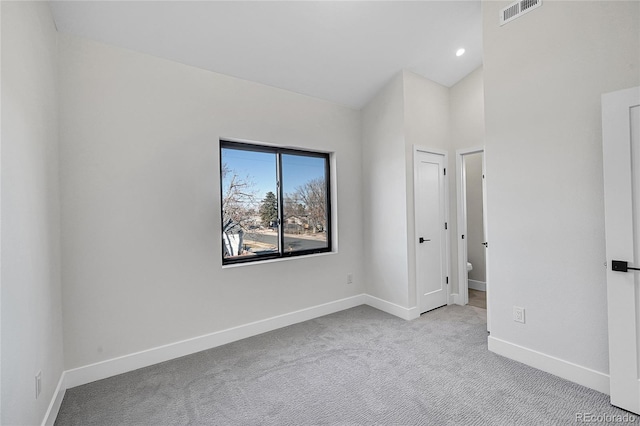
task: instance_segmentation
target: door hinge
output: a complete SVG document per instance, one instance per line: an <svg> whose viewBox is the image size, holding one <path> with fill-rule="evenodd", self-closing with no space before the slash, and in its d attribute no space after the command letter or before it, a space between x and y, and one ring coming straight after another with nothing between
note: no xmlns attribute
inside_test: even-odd
<svg viewBox="0 0 640 426"><path fill-rule="evenodd" d="M465 237L464 233L461 237L463 240Z"/></svg>
<svg viewBox="0 0 640 426"><path fill-rule="evenodd" d="M444 174L446 177L446 168L443 168Z"/></svg>
<svg viewBox="0 0 640 426"><path fill-rule="evenodd" d="M444 225L445 229L446 231L448 229L448 225L446 221Z"/></svg>
<svg viewBox="0 0 640 426"><path fill-rule="evenodd" d="M449 277L446 277L446 284L449 284Z"/></svg>

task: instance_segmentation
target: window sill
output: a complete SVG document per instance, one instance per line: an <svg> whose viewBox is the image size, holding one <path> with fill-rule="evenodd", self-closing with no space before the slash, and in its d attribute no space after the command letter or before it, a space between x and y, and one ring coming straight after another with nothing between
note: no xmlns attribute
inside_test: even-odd
<svg viewBox="0 0 640 426"><path fill-rule="evenodd" d="M285 262L304 259L327 256L338 254L338 251L331 251L327 252L298 256L284 257L280 258L249 262L237 263L225 265L221 265L222 269L226 269L242 267L253 266L261 265L271 263Z"/></svg>

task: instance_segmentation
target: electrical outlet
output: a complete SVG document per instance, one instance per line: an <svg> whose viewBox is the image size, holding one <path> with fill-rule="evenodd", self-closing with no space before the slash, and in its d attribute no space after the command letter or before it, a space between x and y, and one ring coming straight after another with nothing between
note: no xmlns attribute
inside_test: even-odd
<svg viewBox="0 0 640 426"><path fill-rule="evenodd" d="M42 386L41 374L42 374L40 370L35 377L35 397L37 400L41 392Z"/></svg>
<svg viewBox="0 0 640 426"><path fill-rule="evenodd" d="M348 273L347 276L346 280L347 284L352 284L353 282L353 275L352 273Z"/></svg>
<svg viewBox="0 0 640 426"><path fill-rule="evenodd" d="M517 322L524 323L525 323L525 309L522 307L513 306L513 320Z"/></svg>

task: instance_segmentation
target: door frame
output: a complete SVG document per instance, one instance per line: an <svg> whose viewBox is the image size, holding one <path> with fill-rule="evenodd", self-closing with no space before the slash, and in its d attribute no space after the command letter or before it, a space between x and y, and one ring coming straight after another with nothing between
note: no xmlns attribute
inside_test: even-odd
<svg viewBox="0 0 640 426"><path fill-rule="evenodd" d="M417 199L418 176L417 171L418 153L424 153L443 156L444 161L444 170L448 169L448 151L413 144L413 149L413 211L414 215L413 220L413 235L415 285L416 306L420 311L420 291L417 273L418 255L418 248L417 246L419 237L416 224L418 215L416 198ZM447 306L453 303L451 287L450 236L450 226L448 226L445 233L444 244L445 244L443 260L444 266L444 272L449 279L447 286ZM444 190L444 218L446 223L450 224L449 201L449 178L450 174L445 173L443 182Z"/></svg>
<svg viewBox="0 0 640 426"><path fill-rule="evenodd" d="M486 154L484 145L475 147L460 149L456 150L456 157L457 215L457 245L458 263L457 267L458 271L458 292L457 303L461 305L468 305L468 279L466 265L468 252L467 239L462 239L462 235L468 236L467 229L466 186L466 171L464 165L464 157L473 154L482 153L482 171L483 225L484 241L488 241L487 230L487 202L486 179ZM485 273L487 312L487 330L490 330L489 317L490 306L489 299L489 276L488 259L489 253L488 246L485 250Z"/></svg>
<svg viewBox="0 0 640 426"><path fill-rule="evenodd" d="M458 304L463 305L468 304L468 279L466 265L468 250L467 239L462 239L462 235L467 235L466 181L466 170L464 166L464 157L472 154L483 153L483 169L484 167L484 147L469 148L456 150L457 212L457 230L458 266ZM483 193L483 210L484 208L484 195Z"/></svg>

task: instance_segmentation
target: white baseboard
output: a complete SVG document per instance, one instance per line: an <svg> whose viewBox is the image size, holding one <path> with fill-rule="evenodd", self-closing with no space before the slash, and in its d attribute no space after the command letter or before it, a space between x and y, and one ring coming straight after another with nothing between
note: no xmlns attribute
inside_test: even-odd
<svg viewBox="0 0 640 426"><path fill-rule="evenodd" d="M486 291L486 282L468 279L468 288L480 291Z"/></svg>
<svg viewBox="0 0 640 426"><path fill-rule="evenodd" d="M523 363L532 367L606 394L610 394L609 383L609 375L536 351L490 336L488 337L488 346L489 350L495 353Z"/></svg>
<svg viewBox="0 0 640 426"><path fill-rule="evenodd" d="M418 318L420 315L417 307L410 308L406 308L388 301L366 294L362 296L364 296L365 304L390 314L409 321Z"/></svg>
<svg viewBox="0 0 640 426"><path fill-rule="evenodd" d="M197 337L107 360L63 372L41 426L48 426L53 425L58 415L66 389L71 388L131 371L226 344L249 337L354 307L367 304L367 297L363 294L350 297L277 316Z"/></svg>
<svg viewBox="0 0 640 426"><path fill-rule="evenodd" d="M205 335L150 349L70 370L63 372L41 426L53 425L60 409L66 389L131 371L222 345L315 318L365 304L403 319L410 320L420 317L418 307L407 308L367 294L361 294L347 298L273 317ZM490 336L488 340L489 350L493 352L606 394L609 394L609 376L603 373ZM455 304L459 300L459 294L452 295Z"/></svg>
<svg viewBox="0 0 640 426"><path fill-rule="evenodd" d="M77 368L66 371L65 384L67 389L131 371L226 344L277 329L361 305L366 303L364 295L358 295L347 298L273 317L205 335L165 345Z"/></svg>
<svg viewBox="0 0 640 426"><path fill-rule="evenodd" d="M418 308L405 308L387 301L365 294L355 296L300 310L208 334L111 359L66 371L64 383L66 389L106 378L205 350L287 326L365 304L407 320L419 318Z"/></svg>
<svg viewBox="0 0 640 426"><path fill-rule="evenodd" d="M452 304L463 305L463 303L461 303L460 296L458 293L453 293L450 295L450 299L451 303L448 304Z"/></svg>
<svg viewBox="0 0 640 426"><path fill-rule="evenodd" d="M257 335L291 325L365 304L406 320L411 320L419 317L418 307L406 308L370 295L361 294L350 297L235 327L134 353L88 365L76 368L63 372L44 419L41 425L46 426L53 425L58 414L66 390L78 386L191 354Z"/></svg>
<svg viewBox="0 0 640 426"><path fill-rule="evenodd" d="M61 376L46 413L41 426L53 426L58 414L67 388L65 384L65 372L62 372Z"/></svg>

